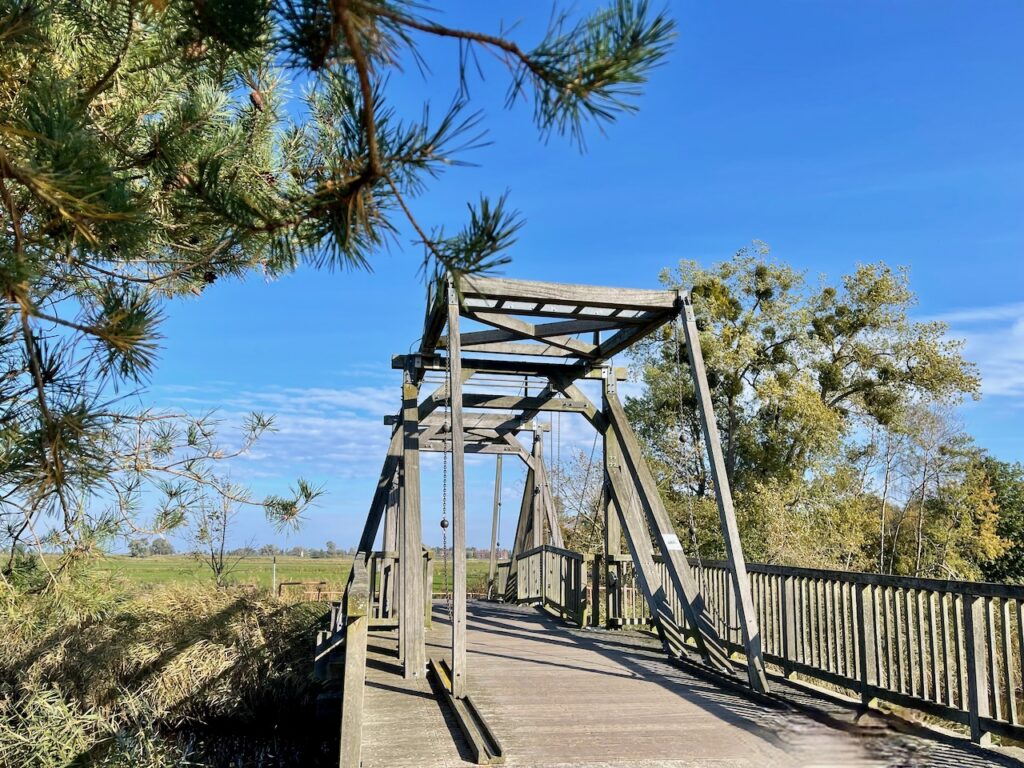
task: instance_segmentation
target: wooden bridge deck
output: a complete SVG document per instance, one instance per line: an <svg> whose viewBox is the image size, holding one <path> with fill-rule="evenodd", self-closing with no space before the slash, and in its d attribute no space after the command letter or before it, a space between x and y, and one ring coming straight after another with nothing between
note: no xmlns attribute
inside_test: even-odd
<svg viewBox="0 0 1024 768"><path fill-rule="evenodd" d="M641 634L572 629L534 608L475 602L469 603L468 644L471 695L503 746L509 766L636 766L666 768L796 766L980 766L1008 764L999 755L902 736L864 738L788 711L774 711L668 664L657 643ZM467 746L424 680L412 682L401 678L394 634L371 637L364 706L363 767L391 768L471 765ZM428 655L446 655L451 630L442 606L434 605L434 628L427 633Z"/></svg>

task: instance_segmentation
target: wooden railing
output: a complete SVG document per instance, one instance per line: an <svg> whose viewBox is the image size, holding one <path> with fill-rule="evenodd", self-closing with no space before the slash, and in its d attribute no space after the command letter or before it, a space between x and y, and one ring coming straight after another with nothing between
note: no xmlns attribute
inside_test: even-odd
<svg viewBox="0 0 1024 768"><path fill-rule="evenodd" d="M583 626L586 622L589 604L587 593L587 580L590 557L568 550L548 545L544 545L522 553L515 558L515 572L516 600L522 603L539 603L556 611L563 617Z"/></svg>
<svg viewBox="0 0 1024 768"><path fill-rule="evenodd" d="M932 714L969 727L973 741L986 741L990 733L1024 739L1024 678L1021 671L1024 648L1024 587L764 565L747 564L765 659L788 677L797 674L844 688L867 701L880 700ZM743 651L730 574L725 562L692 562L713 624L730 651L741 656ZM612 562L617 574L610 626L649 623L649 611L633 581L632 564ZM673 590L667 590L674 608L678 608Z"/></svg>
<svg viewBox="0 0 1024 768"><path fill-rule="evenodd" d="M361 553L356 556L341 604L332 609L332 634L342 634L344 646L344 667L342 689L340 766L357 768L360 764L363 700L366 667L367 637L371 599L370 577L364 557Z"/></svg>

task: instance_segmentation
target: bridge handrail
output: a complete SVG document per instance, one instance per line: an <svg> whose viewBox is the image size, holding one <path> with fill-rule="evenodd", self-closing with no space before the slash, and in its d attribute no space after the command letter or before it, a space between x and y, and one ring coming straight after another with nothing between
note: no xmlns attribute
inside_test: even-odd
<svg viewBox="0 0 1024 768"><path fill-rule="evenodd" d="M341 739L340 766L356 766L360 764L363 701L366 665L367 637L371 601L369 572L366 563L366 553L358 553L355 558L343 599L341 609L337 614L337 630L344 631L344 671L342 688Z"/></svg>
<svg viewBox="0 0 1024 768"><path fill-rule="evenodd" d="M519 603L538 603L556 610L562 617L573 621L581 626L585 624L589 607L587 597L587 576L586 557L582 554L566 549L549 545L542 545L520 553L514 558L516 599ZM509 561L511 579L513 561Z"/></svg>
<svg viewBox="0 0 1024 768"><path fill-rule="evenodd" d="M1024 700L1018 692L1024 689L1024 590L1022 586L747 563L766 662L776 665L786 677L798 675L844 688L868 703L876 699L923 712L969 727L973 741L985 742L991 733L1024 739ZM691 561L711 619L730 652L742 654L743 649L728 565L723 561ZM607 566L618 573L609 626L650 623L649 611L631 584L631 564L615 560Z"/></svg>
<svg viewBox="0 0 1024 768"><path fill-rule="evenodd" d="M785 576L801 576L810 578L843 581L849 583L935 591L970 596L1024 600L1024 585L1016 585L985 582L976 582L880 574L871 572L859 572L788 566L747 563L748 572ZM728 568L727 561L690 559L691 565L696 566L702 565L708 568Z"/></svg>

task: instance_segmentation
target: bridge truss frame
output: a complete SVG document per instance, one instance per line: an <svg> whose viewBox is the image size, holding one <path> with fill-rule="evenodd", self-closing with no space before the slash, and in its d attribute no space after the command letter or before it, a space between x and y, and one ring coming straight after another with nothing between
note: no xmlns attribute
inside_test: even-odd
<svg viewBox="0 0 1024 768"><path fill-rule="evenodd" d="M690 296L683 291L627 289L485 277L465 276L430 295L419 351L393 357L393 367L403 371L401 411L385 420L394 429L358 549L368 557L384 521L384 550L399 552L399 651L405 677L422 677L426 669L423 621L401 619L422 614L426 588L421 562L420 452L449 451L452 457L453 600L451 692L456 698L466 696L465 453L517 455L527 464L527 475L512 554L546 543L561 547L561 537L544 461L541 413L579 412L604 438L605 558L617 556L623 534L642 590L666 651L676 656L685 652L683 637L689 635L704 663L725 672L732 669L695 578L616 390L625 372L610 365L611 358L671 321L680 323L695 390L747 662L748 683L756 691L767 691L759 632ZM524 381L524 394L508 395L487 385L498 376ZM600 379L603 394L599 407L579 387L580 380ZM440 386L425 395L425 379L432 371L446 374ZM674 590L684 616L674 616L665 588ZM656 551L661 554L670 583L663 584L657 572ZM533 447L528 451L516 435L534 431ZM466 319L481 325L484 330L462 330Z"/></svg>

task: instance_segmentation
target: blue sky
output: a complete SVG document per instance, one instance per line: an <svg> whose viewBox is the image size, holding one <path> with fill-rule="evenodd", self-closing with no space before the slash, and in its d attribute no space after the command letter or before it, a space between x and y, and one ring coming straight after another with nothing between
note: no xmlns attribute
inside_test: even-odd
<svg viewBox="0 0 1024 768"><path fill-rule="evenodd" d="M529 104L503 109L506 80L496 62L484 61L486 79L470 89L493 143L469 156L479 167L454 169L414 205L425 224L458 226L469 200L506 191L527 222L504 274L523 278L656 288L658 272L682 258L718 262L756 238L770 244L775 257L809 273L835 279L866 261L909 266L920 317L946 319L984 375L984 398L961 409L965 425L980 443L1001 459L1024 460L1024 90L1023 4L882 0L673 2L669 5L680 35L665 65L655 72L636 114L589 136L586 155L556 136L544 144L532 126ZM420 334L424 300L418 250L402 242L375 260L373 274L301 270L271 284L257 278L215 284L200 298L169 305L161 360L144 401L198 410L217 407L228 424L251 407L277 414L279 429L230 470L260 493L279 490L298 474L325 485L328 493L297 534L276 535L255 511L240 515L235 541L352 545L358 536L389 434L381 416L397 408L399 378L390 368L390 356L408 350ZM422 48L433 72L426 80L413 69L392 79L389 95L398 109L415 118L424 97L446 107L453 92L457 53L454 46L427 41ZM473 459L468 470L469 544L485 545L488 538L493 462ZM446 22L491 31L519 18L520 4L447 2ZM427 542L437 541L439 459L424 465L424 529ZM503 539L510 540L522 472L506 468ZM522 20L515 37L527 45L537 40L547 20L547 10ZM565 446L592 444L581 424L563 424Z"/></svg>

